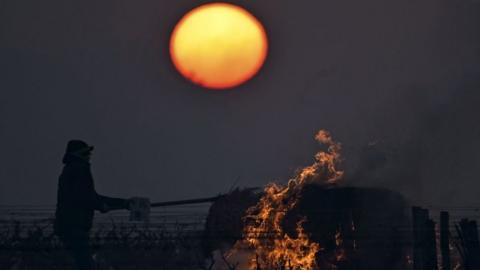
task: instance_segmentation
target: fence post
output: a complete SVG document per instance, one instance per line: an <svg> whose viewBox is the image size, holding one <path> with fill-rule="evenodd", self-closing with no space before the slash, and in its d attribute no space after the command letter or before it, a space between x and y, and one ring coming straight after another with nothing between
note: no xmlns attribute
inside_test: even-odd
<svg viewBox="0 0 480 270"><path fill-rule="evenodd" d="M450 249L450 242L449 221L449 213L446 211L442 211L440 215L440 244L442 260L442 270L451 270Z"/></svg>
<svg viewBox="0 0 480 270"><path fill-rule="evenodd" d="M425 230L426 232L425 237L425 264L424 269L429 270L438 270L437 257L436 234L435 226L435 222L431 219L427 219Z"/></svg>
<svg viewBox="0 0 480 270"><path fill-rule="evenodd" d="M471 220L467 219L462 219L460 222L460 227L458 230L459 236L461 239L463 252L464 266L466 270L475 270L480 269L480 243L478 234L478 230L476 221Z"/></svg>
<svg viewBox="0 0 480 270"><path fill-rule="evenodd" d="M413 270L437 270L438 268L437 264L436 241L435 228L435 224L433 220L429 219L429 210L418 207L412 207L413 229Z"/></svg>
<svg viewBox="0 0 480 270"><path fill-rule="evenodd" d="M428 215L428 211L426 214L421 207L412 207L413 231L413 270L427 270L423 268L424 262L424 240L423 242L424 236L424 226L426 222Z"/></svg>

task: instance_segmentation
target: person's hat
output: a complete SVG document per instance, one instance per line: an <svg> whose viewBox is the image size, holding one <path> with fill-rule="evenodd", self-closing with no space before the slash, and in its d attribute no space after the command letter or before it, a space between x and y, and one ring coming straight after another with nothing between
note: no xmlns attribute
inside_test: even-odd
<svg viewBox="0 0 480 270"><path fill-rule="evenodd" d="M85 142L81 140L70 140L67 145L66 153L79 153L92 151L94 148L94 147L89 145Z"/></svg>

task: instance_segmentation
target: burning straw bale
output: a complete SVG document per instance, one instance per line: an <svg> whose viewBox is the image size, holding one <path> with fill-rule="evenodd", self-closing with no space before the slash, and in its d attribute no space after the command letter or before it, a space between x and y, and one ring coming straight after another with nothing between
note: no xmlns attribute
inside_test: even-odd
<svg viewBox="0 0 480 270"><path fill-rule="evenodd" d="M227 195L222 201L216 202L211 208L216 210L210 212L206 236L215 236L207 242L210 250L227 250L228 264L238 260L239 269L287 269L291 270L342 269L370 270L375 269L402 269L405 256L401 241L406 238L402 233L407 224L406 205L401 195L385 190L360 188L339 188L345 174L342 168L341 144L335 141L327 130L319 130L314 138L323 148L315 154L314 163L297 171L286 185L271 183L266 186L260 196L247 191L234 193L230 199ZM238 239L229 250L225 245L231 245L233 239Z"/></svg>
<svg viewBox="0 0 480 270"><path fill-rule="evenodd" d="M287 213L282 223L283 230L293 239L298 238L297 223L302 222L304 232L308 235L311 242L319 244L319 250L316 255L316 268L321 269L354 269L358 270L385 269L407 269L405 258L410 235L407 229L409 225L408 212L409 208L401 195L395 192L384 189L376 188L338 187L332 188L312 184L303 187L297 205ZM244 221L248 222L244 217L248 208L255 204L261 195L251 190L233 192L231 197L227 196L213 204L208 217L206 231L208 246L208 251L212 251L217 249L226 250L238 239L242 237ZM267 232L265 237L269 237Z"/></svg>
<svg viewBox="0 0 480 270"><path fill-rule="evenodd" d="M312 270L319 269L398 269L404 260L405 256L400 240L405 239L401 230L406 227L406 206L402 197L395 193L379 189L339 188L344 172L341 167L342 160L340 143L334 140L327 130L319 130L314 138L323 148L315 154L314 163L298 170L286 185L271 183L266 186L256 202L252 201L255 197L247 192L235 194L236 207L232 208L227 196L224 201L218 202L211 207L219 210L211 212L210 221L217 224L219 230L211 230L215 225L207 226L207 235L239 238L226 253L226 265L237 265L239 270L268 269ZM209 242L210 249L225 250L225 244L232 243L228 239L222 242L217 240Z"/></svg>

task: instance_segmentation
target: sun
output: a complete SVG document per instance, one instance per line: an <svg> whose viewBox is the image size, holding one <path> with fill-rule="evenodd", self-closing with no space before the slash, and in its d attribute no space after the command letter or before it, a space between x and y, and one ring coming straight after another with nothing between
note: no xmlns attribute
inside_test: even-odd
<svg viewBox="0 0 480 270"><path fill-rule="evenodd" d="M262 24L251 14L241 7L225 3L210 3L198 7L188 12L177 24L172 33L170 41L170 53L172 61L177 70L186 78L194 83L207 88L218 90L232 88L240 85L252 78L260 70L264 63L267 55L268 43L266 32Z"/></svg>

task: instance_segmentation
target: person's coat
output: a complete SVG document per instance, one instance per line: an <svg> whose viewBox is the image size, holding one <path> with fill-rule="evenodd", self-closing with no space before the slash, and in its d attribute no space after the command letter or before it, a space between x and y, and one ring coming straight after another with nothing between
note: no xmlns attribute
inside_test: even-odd
<svg viewBox="0 0 480 270"><path fill-rule="evenodd" d="M65 165L59 178L57 194L57 205L55 217L55 232L60 235L66 233L80 231L87 232L91 229L95 210L104 212L115 209L128 209L128 200L107 197L97 194L95 190L94 183L90 168L90 163L79 158L70 157L64 160Z"/></svg>

